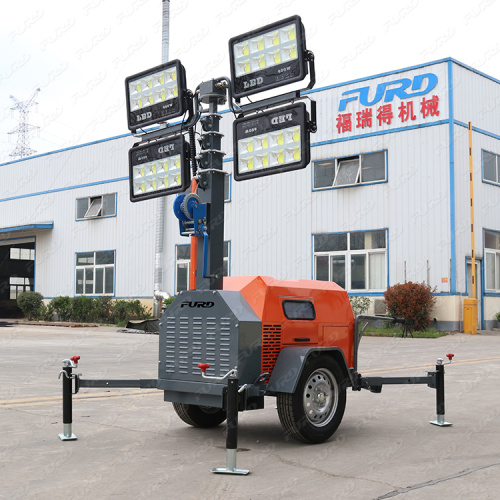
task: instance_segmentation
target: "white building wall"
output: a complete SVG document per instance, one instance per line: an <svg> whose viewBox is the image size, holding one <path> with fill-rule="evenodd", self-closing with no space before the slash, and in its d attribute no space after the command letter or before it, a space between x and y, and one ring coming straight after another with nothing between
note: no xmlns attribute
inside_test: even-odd
<svg viewBox="0 0 500 500"><path fill-rule="evenodd" d="M463 293L471 293L470 286L466 282L466 262L471 256L471 234L469 164L469 143L468 122L472 123L472 153L473 157L475 252L480 264L481 274L478 278L484 292L484 229L500 231L500 187L483 181L482 160L483 149L500 155L500 121L498 117L498 108L500 104L500 82L459 64L453 63L454 121L455 189L457 268L457 291ZM478 296L480 311L486 324L491 326L496 324L495 315L500 309L500 298L497 293L484 295L480 292Z"/></svg>
<svg viewBox="0 0 500 500"><path fill-rule="evenodd" d="M500 101L500 84L452 61L438 63L360 80L309 93L308 97L317 101L318 132L311 135L311 161L387 150L387 182L318 191L313 190L312 162L306 169L237 183L231 176L231 201L225 204L225 239L230 241L230 270L232 275L269 275L279 278L313 278L313 233L388 229L387 249L389 257L388 285L406 281L428 282L440 294L439 315L456 322L462 294L466 294L466 259L470 252L470 223L467 122L471 120L475 128L473 142L476 213L476 255L481 260L483 253L483 228L500 230L499 187L482 182L481 153L483 149L500 154L500 122L495 112ZM152 297L156 200L133 203L129 202L128 151L135 141L130 135L0 166L0 228L53 221L53 229L32 232L0 233L0 240L20 236L36 236L36 289L45 296L74 295L75 252L116 250L115 297ZM421 96L413 98L415 120L403 122L396 117L401 100L396 94L391 102L394 118L392 125L376 123L370 130L337 131L337 120L342 93L366 86L370 88L369 99L373 100L378 85L393 82L385 91L396 88L407 78L411 80L424 73L432 73L439 79L435 88L423 97L439 96L439 115L423 117L420 112ZM167 197L166 229L164 243L164 291L175 293L175 244L188 244L190 239L179 236L178 220L173 216L172 207L175 196ZM117 217L76 222L76 198L117 192ZM224 112L220 127L223 134L222 150L226 152L224 169L232 174L232 113ZM453 74L453 127L449 125L449 68ZM358 99L348 103L345 110L354 116L363 107ZM499 297L488 297L484 302L489 315L499 301ZM458 296L448 297L454 277ZM450 136L453 140L454 163L450 165ZM371 106L375 114L382 100ZM450 193L452 171L455 192ZM452 260L455 264L454 275L451 269Z"/></svg>
<svg viewBox="0 0 500 500"><path fill-rule="evenodd" d="M152 284L154 257L152 245L154 241L154 201L132 204L129 199L128 168L128 151L134 141L131 136L124 137L58 152L0 166L1 181L0 186L0 227L5 228L53 221L53 229L33 232L22 232L23 236L36 235L35 288L47 298L62 295L74 296L75 284L75 252L115 250L115 297L152 297ZM76 198L101 195L109 193L117 193L116 217L80 221L76 221ZM15 237L15 233L2 233L0 240Z"/></svg>
<svg viewBox="0 0 500 500"><path fill-rule="evenodd" d="M500 93L499 91L500 81L494 79L480 74L471 68L467 68L460 64L453 63L453 83L454 105L454 119L466 124L470 121L473 126L493 134L500 135L500 121L498 117L498 110L500 106Z"/></svg>
<svg viewBox="0 0 500 500"><path fill-rule="evenodd" d="M473 132L472 138L473 150L474 189L475 207L475 237L476 257L483 258L483 228L500 231L500 187L483 182L482 161L482 151L485 150L500 154L500 120L498 116L498 106L500 106L500 82L492 80L458 64L453 64L454 98L455 104L454 125L455 149L455 178L456 192L457 248L460 252L458 257L463 264L465 256L470 256L470 213L469 152L468 122L472 122Z"/></svg>
<svg viewBox="0 0 500 500"><path fill-rule="evenodd" d="M385 183L319 191L313 191L312 164L303 170L239 182L232 181L232 202L225 205L225 238L231 241L231 274L236 275L270 275L277 278L296 278L311 279L313 275L312 235L324 232L388 229L389 285L406 280L427 281L440 292L449 293L450 275L449 129L447 121L448 115L448 63L439 63L401 73L395 73L311 93L309 97L317 102L318 133L311 135L311 160L317 160L387 150L388 177ZM419 112L420 97L414 99L415 120L399 124L397 133L385 133L392 128L384 124L362 134L359 130L342 135L337 132L336 119L342 92L369 85L372 99L377 85L405 78L412 80L415 76L431 72L438 76L438 85L426 98L439 94L439 116L424 119ZM228 160L232 155L232 113L225 113L220 128L225 135L222 146ZM167 210L168 240L184 245L190 240L178 236L178 224L171 211ZM165 277L166 288L173 291L175 280L175 248L167 248L168 270ZM392 127L396 125L399 101L395 98L392 103L395 116ZM232 161L225 162L226 171L232 172ZM369 137L355 139L355 134Z"/></svg>
<svg viewBox="0 0 500 500"><path fill-rule="evenodd" d="M430 265L430 284L441 292L448 292L449 283L442 283L441 278L449 275L442 272L448 269L450 256L449 193L448 148L444 146L449 138L446 124L379 136L314 148L314 157L318 159L339 156L346 156L372 151L387 150L388 181L384 183L312 192L312 233L354 230L367 230L388 228L389 274L389 284L406 281L427 281L427 265ZM436 212L441 213L439 217L434 216Z"/></svg>

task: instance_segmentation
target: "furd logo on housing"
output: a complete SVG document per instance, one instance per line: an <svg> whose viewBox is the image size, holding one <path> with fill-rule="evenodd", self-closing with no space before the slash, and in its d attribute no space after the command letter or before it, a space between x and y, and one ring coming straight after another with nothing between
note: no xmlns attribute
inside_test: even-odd
<svg viewBox="0 0 500 500"><path fill-rule="evenodd" d="M345 111L348 103L352 101L358 101L363 106L367 107L372 106L383 99L383 103L392 102L395 96L402 100L426 94L435 88L438 82L438 76L432 73L417 75L412 79L406 78L381 83L377 85L374 97L370 101L370 86L366 86L351 90L342 93L342 98L339 104L339 112Z"/></svg>

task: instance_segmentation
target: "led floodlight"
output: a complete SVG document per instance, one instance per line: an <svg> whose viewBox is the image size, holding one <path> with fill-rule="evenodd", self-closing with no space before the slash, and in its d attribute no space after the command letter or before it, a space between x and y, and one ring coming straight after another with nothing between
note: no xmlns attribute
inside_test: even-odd
<svg viewBox="0 0 500 500"><path fill-rule="evenodd" d="M231 73L231 79L233 86L233 94L235 98L241 97L298 81L303 80L307 74L307 69L305 39L305 32L299 16L294 16L283 20L232 38L229 42Z"/></svg>
<svg viewBox="0 0 500 500"><path fill-rule="evenodd" d="M185 70L179 60L175 60L129 77L125 79L127 102L128 126L129 130L133 131L145 126L165 121L169 119L183 115L187 108Z"/></svg>
<svg viewBox="0 0 500 500"><path fill-rule="evenodd" d="M310 138L308 118L308 114L304 103L298 103L286 107L263 113L259 113L251 116L235 120L233 127L233 139L234 177L237 181L305 168L310 160Z"/></svg>
<svg viewBox="0 0 500 500"><path fill-rule="evenodd" d="M133 202L185 191L189 185L189 145L180 135L141 146L133 147L129 152L129 168L130 198Z"/></svg>

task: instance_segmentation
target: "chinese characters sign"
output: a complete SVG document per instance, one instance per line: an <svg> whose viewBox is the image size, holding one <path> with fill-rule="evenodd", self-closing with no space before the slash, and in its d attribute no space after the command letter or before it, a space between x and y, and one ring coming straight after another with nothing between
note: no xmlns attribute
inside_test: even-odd
<svg viewBox="0 0 500 500"><path fill-rule="evenodd" d="M430 116L439 116L439 96L434 95L428 100L424 97L420 103L420 112L423 118ZM380 126L383 124L391 125L393 123L394 115L391 103L376 108L375 122ZM374 122L372 120L372 108L366 108L355 113L355 128L360 129L371 129ZM397 118L402 125L405 122L416 120L417 117L414 112L413 100L406 102L402 102L398 108ZM338 114L336 125L339 133L353 130L353 113Z"/></svg>
<svg viewBox="0 0 500 500"><path fill-rule="evenodd" d="M343 88L350 87L340 93L337 112L334 125L340 136L354 136L378 131L415 125L419 126L424 124L447 119L447 106L445 88L441 82L445 82L445 76L419 70L405 73L403 78L396 79L393 75L366 81L369 85L352 84ZM437 66L435 72L440 73Z"/></svg>

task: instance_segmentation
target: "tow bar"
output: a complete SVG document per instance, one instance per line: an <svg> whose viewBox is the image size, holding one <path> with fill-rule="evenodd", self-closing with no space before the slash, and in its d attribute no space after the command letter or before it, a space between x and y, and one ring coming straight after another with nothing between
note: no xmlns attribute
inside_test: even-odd
<svg viewBox="0 0 500 500"><path fill-rule="evenodd" d="M361 337L369 321L389 320L394 323L399 323L404 324L404 319L400 318L389 318L378 316L361 315L356 317L355 328L355 346L354 366L351 370L352 389L359 392L362 388L374 393L380 393L383 385L392 384L392 385L407 384L426 384L428 387L436 389L436 420L430 421L431 424L442 427L451 426L452 424L445 421L444 365L451 363L454 356L451 352L445 356L450 360L445 364L442 357L437 359L435 371L431 371L427 372L427 376L413 377L363 377L357 370L357 366L358 350ZM367 322L362 329L359 326L362 320Z"/></svg>

